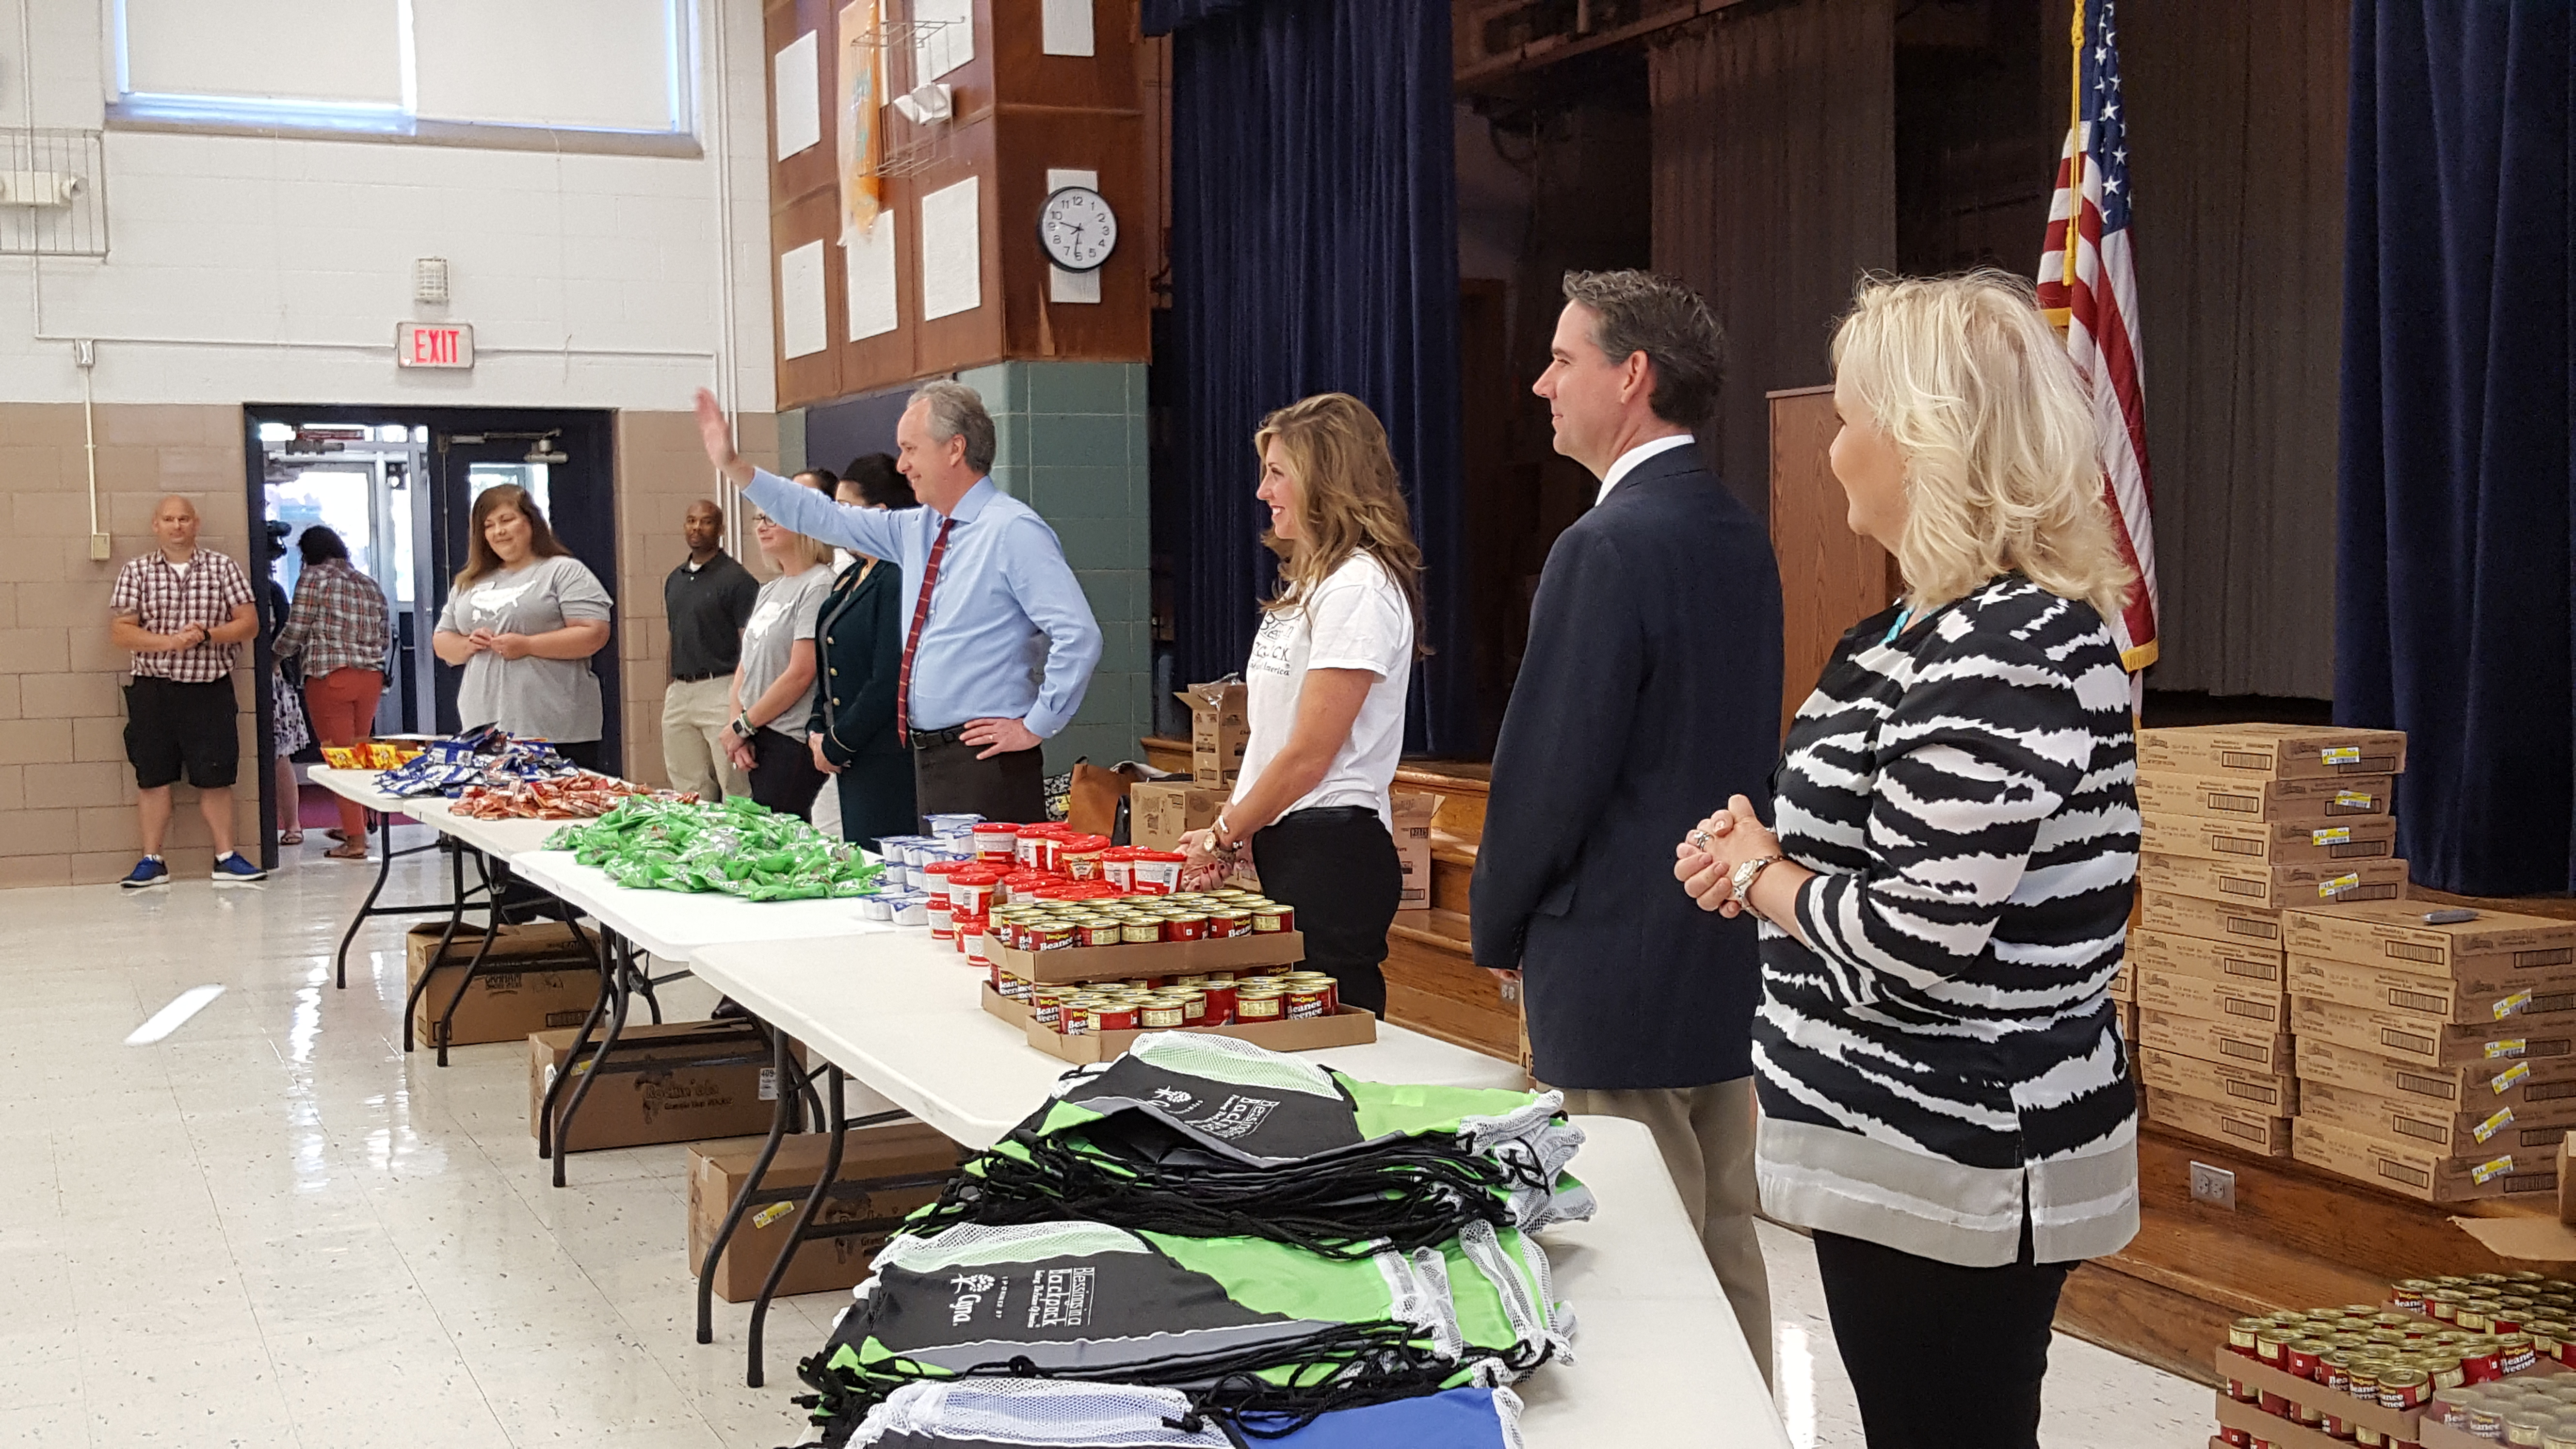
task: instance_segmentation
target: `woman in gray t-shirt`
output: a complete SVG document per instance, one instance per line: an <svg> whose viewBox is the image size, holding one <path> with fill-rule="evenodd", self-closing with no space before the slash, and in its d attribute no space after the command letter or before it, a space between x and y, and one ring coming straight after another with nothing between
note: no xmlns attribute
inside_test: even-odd
<svg viewBox="0 0 2576 1449"><path fill-rule="evenodd" d="M512 735L544 739L584 769L603 769L598 746L603 732L601 690L588 662L610 639L611 598L594 574L559 543L526 490L503 484L478 495L472 509L468 565L458 574L432 640L441 661L464 668L457 699L460 721L469 729L495 723Z"/></svg>
<svg viewBox="0 0 2576 1449"><path fill-rule="evenodd" d="M753 800L769 808L808 819L824 781L804 737L814 695L815 655L812 645L820 610L831 589L831 546L786 528L754 510L754 531L762 557L780 575L762 584L745 627L732 694L735 716L725 741L729 755L748 772Z"/></svg>

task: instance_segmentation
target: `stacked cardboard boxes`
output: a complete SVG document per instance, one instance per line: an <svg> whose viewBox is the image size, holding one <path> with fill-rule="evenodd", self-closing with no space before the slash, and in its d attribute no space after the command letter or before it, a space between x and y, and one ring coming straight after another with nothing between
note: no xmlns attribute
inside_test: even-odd
<svg viewBox="0 0 2576 1449"><path fill-rule="evenodd" d="M2289 1156L2301 1100L2284 917L2290 908L2322 901L2395 898L2404 895L2407 865L2396 857L2390 787L2403 764L2404 736L2396 732L2267 725L2140 731L2137 793L2143 824L2139 911L2127 944L2147 1121L2264 1155Z"/></svg>

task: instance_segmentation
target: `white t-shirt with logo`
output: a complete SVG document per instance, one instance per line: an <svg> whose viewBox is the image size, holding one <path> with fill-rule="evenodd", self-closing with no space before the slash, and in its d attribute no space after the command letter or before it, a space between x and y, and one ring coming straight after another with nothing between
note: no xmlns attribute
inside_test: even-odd
<svg viewBox="0 0 2576 1449"><path fill-rule="evenodd" d="M1401 754L1414 647L1413 616L1404 595L1373 555L1358 551L1326 578L1300 606L1266 612L1245 671L1249 731L1243 766L1234 797L1239 800L1286 745L1294 729L1304 677L1309 669L1354 669L1376 674L1350 732L1318 786L1288 808L1369 807L1392 827L1389 791Z"/></svg>

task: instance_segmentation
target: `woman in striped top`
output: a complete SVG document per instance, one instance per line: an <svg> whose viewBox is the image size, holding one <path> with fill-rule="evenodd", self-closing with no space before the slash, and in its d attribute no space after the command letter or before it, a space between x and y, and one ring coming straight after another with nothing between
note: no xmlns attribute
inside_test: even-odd
<svg viewBox="0 0 2576 1449"><path fill-rule="evenodd" d="M1854 529L1889 548L1907 580L1902 601L1846 634L1791 726L1773 783L1776 835L1740 795L1678 845L1676 875L1704 908L1759 917L1765 998L1754 1024L1761 1196L1768 1215L1812 1230L1829 1309L1872 1449L1938 1444L2033 1447L2058 1289L2076 1260L2119 1250L2137 1231L2134 1094L2108 988L2120 962L2139 842L2130 687L2108 627L2135 575L2118 554L2103 501L2092 416L2065 354L2024 282L1987 274L1866 284L1833 340L1840 433L1830 452Z"/></svg>

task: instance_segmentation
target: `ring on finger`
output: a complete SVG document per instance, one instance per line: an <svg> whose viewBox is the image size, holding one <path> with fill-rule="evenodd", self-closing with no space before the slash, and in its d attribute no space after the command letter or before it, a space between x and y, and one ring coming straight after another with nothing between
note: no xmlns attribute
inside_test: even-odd
<svg viewBox="0 0 2576 1449"><path fill-rule="evenodd" d="M1704 851L1710 849L1712 844L1712 837L1704 829L1694 829L1689 832L1687 838L1690 843Z"/></svg>

